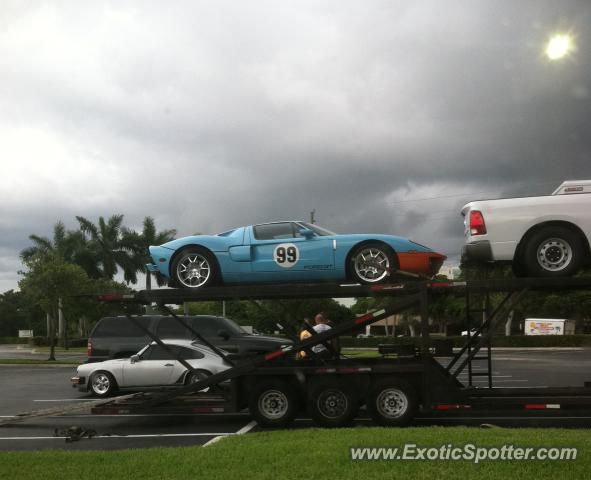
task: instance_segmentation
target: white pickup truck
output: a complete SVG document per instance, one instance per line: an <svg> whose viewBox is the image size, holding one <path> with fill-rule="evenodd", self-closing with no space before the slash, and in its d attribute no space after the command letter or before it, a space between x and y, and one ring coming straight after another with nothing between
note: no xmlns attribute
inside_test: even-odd
<svg viewBox="0 0 591 480"><path fill-rule="evenodd" d="M512 262L514 271L518 276L547 277L572 275L582 266L590 263L591 257L590 247L591 235L591 180L564 181L551 195L545 196L475 201L465 205L461 212L464 217L465 233L465 243L462 253L462 261L493 262Z"/></svg>

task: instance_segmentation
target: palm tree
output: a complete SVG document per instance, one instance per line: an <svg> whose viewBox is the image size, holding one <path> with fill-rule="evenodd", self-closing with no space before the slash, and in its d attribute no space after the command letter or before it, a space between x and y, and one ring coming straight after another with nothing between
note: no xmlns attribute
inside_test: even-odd
<svg viewBox="0 0 591 480"><path fill-rule="evenodd" d="M27 266L34 262L50 256L58 256L67 262L76 263L73 262L78 246L75 237L76 232L66 231L63 222L59 221L53 227L53 239L32 234L28 237L33 243L33 245L22 250L20 254L21 259Z"/></svg>
<svg viewBox="0 0 591 480"><path fill-rule="evenodd" d="M138 232L124 227L122 230L123 236L126 240L126 244L131 245L135 267L137 272L145 272L145 264L151 261L148 249L150 245L160 245L174 239L177 233L175 229L163 230L158 232L153 218L148 216L144 218L142 232ZM157 280L160 285L163 283L163 279L157 277Z"/></svg>
<svg viewBox="0 0 591 480"><path fill-rule="evenodd" d="M127 283L137 283L137 270L133 252L133 246L128 237L123 234L123 215L117 214L110 217L106 222L103 216L99 217L98 226L82 216L75 216L80 225L80 230L86 235L89 248L91 254L85 259L89 262L93 261L96 270L102 278L113 279L119 268L123 271L124 279Z"/></svg>
<svg viewBox="0 0 591 480"><path fill-rule="evenodd" d="M22 250L20 254L21 259L26 266L32 269L40 265L44 262L55 262L78 263L77 260L84 257L83 244L80 237L79 232L70 231L66 231L63 222L59 221L54 225L52 239L32 234L28 237L33 243L33 245ZM55 322L55 315L47 313L48 329L48 336L50 340L50 353L49 360L55 360L55 340L54 336ZM58 328L60 335L60 342L65 345L66 326L62 311L62 301L60 297L58 304L58 312L59 324Z"/></svg>

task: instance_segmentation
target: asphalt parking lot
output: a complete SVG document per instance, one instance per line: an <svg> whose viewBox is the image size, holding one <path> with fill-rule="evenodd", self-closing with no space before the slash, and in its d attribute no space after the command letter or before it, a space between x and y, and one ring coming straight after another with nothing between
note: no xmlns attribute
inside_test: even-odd
<svg viewBox="0 0 591 480"><path fill-rule="evenodd" d="M59 448L71 450L140 448L160 446L176 446L203 445L229 435L245 434L259 429L247 414L191 415L134 415L96 416L83 412L30 420L0 427L0 450L33 450ZM591 379L591 349L502 350L495 353L492 370L496 387L580 386ZM3 387L0 402L0 419L8 418L22 412L90 402L93 398L70 387L69 380L74 371L73 367L0 366L0 383ZM488 417L466 414L436 418L418 417L415 423L419 425L478 425L485 423L507 426L544 426L578 428L591 428L591 412L587 415L572 415L553 412L534 412L527 418L504 414ZM91 440L86 438L68 444L59 432L73 426L95 430L97 435ZM309 419L303 417L297 419L292 428L305 428L313 426ZM370 425L369 420L361 417L356 425ZM478 378L476 385L487 381L483 378Z"/></svg>

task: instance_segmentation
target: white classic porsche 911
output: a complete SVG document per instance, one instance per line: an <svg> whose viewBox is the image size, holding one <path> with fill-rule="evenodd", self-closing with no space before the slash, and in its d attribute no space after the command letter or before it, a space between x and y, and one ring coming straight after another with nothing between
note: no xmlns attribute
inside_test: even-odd
<svg viewBox="0 0 591 480"><path fill-rule="evenodd" d="M115 359L99 362L83 364L78 367L75 376L71 378L72 386L83 392L90 392L97 397L106 397L121 389L132 389L136 390L146 387L181 386L194 382L227 369L231 366L209 348L204 345L187 340L169 340L163 342L179 355L196 370L191 372L162 347L154 342L146 346L135 355L129 358Z"/></svg>

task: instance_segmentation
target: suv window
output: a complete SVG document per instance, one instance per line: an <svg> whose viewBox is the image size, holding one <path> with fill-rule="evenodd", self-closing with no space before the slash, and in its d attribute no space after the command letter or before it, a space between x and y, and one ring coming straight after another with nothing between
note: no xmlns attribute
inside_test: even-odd
<svg viewBox="0 0 591 480"><path fill-rule="evenodd" d="M191 318L189 324L196 332L205 337L217 337L220 330L224 330L233 336L242 335L244 332L234 323L222 317L215 317L211 317Z"/></svg>
<svg viewBox="0 0 591 480"><path fill-rule="evenodd" d="M185 339L189 338L189 333L187 329L174 319L171 317L163 317L158 323L158 330L157 332L159 337L165 339Z"/></svg>
<svg viewBox="0 0 591 480"><path fill-rule="evenodd" d="M102 318L97 325L92 333L91 337L144 337L145 333L140 329L126 317L112 317L110 318Z"/></svg>
<svg viewBox="0 0 591 480"><path fill-rule="evenodd" d="M282 223L258 225L253 228L255 238L259 240L288 239L296 237L296 231L292 222L287 222L286 223Z"/></svg>

